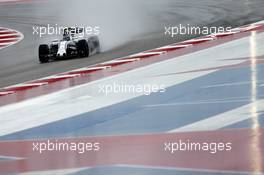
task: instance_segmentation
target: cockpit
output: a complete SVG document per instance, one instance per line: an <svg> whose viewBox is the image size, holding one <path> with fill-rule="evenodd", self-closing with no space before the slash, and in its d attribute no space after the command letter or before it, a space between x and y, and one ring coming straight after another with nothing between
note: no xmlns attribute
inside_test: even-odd
<svg viewBox="0 0 264 175"><path fill-rule="evenodd" d="M63 32L63 40L66 41L72 40L76 35L83 33L84 29L83 28L75 27L67 27L69 28L65 28Z"/></svg>

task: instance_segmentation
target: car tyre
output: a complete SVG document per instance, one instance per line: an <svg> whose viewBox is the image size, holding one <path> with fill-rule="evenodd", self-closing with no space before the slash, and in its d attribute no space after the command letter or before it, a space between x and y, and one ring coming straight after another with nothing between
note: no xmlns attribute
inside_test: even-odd
<svg viewBox="0 0 264 175"><path fill-rule="evenodd" d="M79 40L77 43L77 47L79 56L82 57L88 57L89 55L89 49L88 44L86 40Z"/></svg>
<svg viewBox="0 0 264 175"><path fill-rule="evenodd" d="M47 63L49 60L49 55L50 53L49 46L45 44L41 45L39 47L39 59L40 63Z"/></svg>

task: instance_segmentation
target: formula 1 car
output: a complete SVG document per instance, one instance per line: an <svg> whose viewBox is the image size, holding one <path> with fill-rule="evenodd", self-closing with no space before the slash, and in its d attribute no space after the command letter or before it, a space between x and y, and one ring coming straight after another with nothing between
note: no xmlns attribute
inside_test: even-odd
<svg viewBox="0 0 264 175"><path fill-rule="evenodd" d="M65 28L63 32L63 38L60 40L53 40L49 45L47 44L41 44L38 51L39 53L39 59L40 63L46 63L50 60L63 59L68 58L87 57L95 54L100 52L100 45L99 40L97 36L90 36L86 38L84 37L84 33L83 28L73 27L75 28Z"/></svg>

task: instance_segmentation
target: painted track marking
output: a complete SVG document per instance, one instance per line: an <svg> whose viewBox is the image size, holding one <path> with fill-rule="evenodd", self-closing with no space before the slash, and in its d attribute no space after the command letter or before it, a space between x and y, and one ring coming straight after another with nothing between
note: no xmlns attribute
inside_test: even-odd
<svg viewBox="0 0 264 175"><path fill-rule="evenodd" d="M12 29L1 27L0 28L0 50L4 48L8 47L17 43L21 41L24 37L24 35L20 32ZM0 2L1 4L1 0Z"/></svg>

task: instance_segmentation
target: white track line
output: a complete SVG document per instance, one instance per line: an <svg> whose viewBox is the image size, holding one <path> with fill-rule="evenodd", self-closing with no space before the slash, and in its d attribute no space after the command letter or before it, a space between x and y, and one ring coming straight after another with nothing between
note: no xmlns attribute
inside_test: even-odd
<svg viewBox="0 0 264 175"><path fill-rule="evenodd" d="M81 74L71 74L69 75L56 75L50 78L50 79L55 78L55 79L60 78L73 78L79 76L81 76Z"/></svg>
<svg viewBox="0 0 264 175"><path fill-rule="evenodd" d="M16 33L12 33L8 34L5 34L1 35L0 33L0 37L9 37L16 36L20 37L20 35ZM1 38L0 40L2 40Z"/></svg>
<svg viewBox="0 0 264 175"><path fill-rule="evenodd" d="M107 65L108 64L113 64L124 63L138 61L141 59L139 58L133 58L129 59L126 59L114 60L103 63Z"/></svg>
<svg viewBox="0 0 264 175"><path fill-rule="evenodd" d="M139 57L151 55L160 55L166 53L166 51L161 51L163 52L144 52L132 55L129 57Z"/></svg>
<svg viewBox="0 0 264 175"><path fill-rule="evenodd" d="M3 95L7 95L15 93L14 91L3 91L5 92L0 92L0 96Z"/></svg>
<svg viewBox="0 0 264 175"><path fill-rule="evenodd" d="M193 39L181 42L184 43L190 43L195 42L193 43L197 42L206 41L211 41L215 39L216 38L211 37L207 37L205 38L201 38Z"/></svg>
<svg viewBox="0 0 264 175"><path fill-rule="evenodd" d="M178 45L172 45L161 47L159 48L181 48L193 46L192 44L180 44Z"/></svg>
<svg viewBox="0 0 264 175"><path fill-rule="evenodd" d="M75 74L75 71L77 75L79 73L77 72L88 71L94 71L106 69L112 67L110 66L104 66L100 67L89 67L91 68L87 67L78 69L65 73L66 74Z"/></svg>
<svg viewBox="0 0 264 175"><path fill-rule="evenodd" d="M117 163L116 167L120 167L135 168L148 169L165 170L185 171L187 171L199 172L199 174L201 174L206 173L204 174L211 173L215 174L214 173L225 175L223 174L229 174L246 175L263 175L263 173L254 173L250 172L236 171L216 170L204 169L186 168L172 167L154 166L135 165L134 165L118 164Z"/></svg>
<svg viewBox="0 0 264 175"><path fill-rule="evenodd" d="M64 175L69 174L67 175L78 173L78 172L90 169L89 167L85 168L80 168L64 169L55 170L43 171L37 171L31 172L21 173L18 175L48 175L46 174L51 175Z"/></svg>
<svg viewBox="0 0 264 175"><path fill-rule="evenodd" d="M227 32L212 34L211 36L215 37L219 37L223 36L232 35L240 32L238 31L230 31L232 32Z"/></svg>
<svg viewBox="0 0 264 175"><path fill-rule="evenodd" d="M49 83L43 82L39 83L34 83L20 84L8 87L9 88L4 88L6 89L9 90L7 89L14 88L21 88L32 87L36 87L48 84Z"/></svg>
<svg viewBox="0 0 264 175"><path fill-rule="evenodd" d="M204 86L200 88L214 88L219 87L232 86L236 86L249 84L252 82L248 81L243 81L245 82L239 82L227 83L219 84Z"/></svg>
<svg viewBox="0 0 264 175"><path fill-rule="evenodd" d="M23 2L25 0L0 0L0 3L4 3L13 2Z"/></svg>
<svg viewBox="0 0 264 175"><path fill-rule="evenodd" d="M62 79L73 78L79 76L81 76L81 74L77 73L75 74L71 74L59 75L55 75L40 79L38 80L41 81L46 81L44 80L48 81L54 79ZM25 83L21 84L22 85Z"/></svg>
<svg viewBox="0 0 264 175"><path fill-rule="evenodd" d="M258 25L249 25L251 26L244 27L240 27L230 30L236 32L236 31L240 32L238 31L247 31L252 30L260 26Z"/></svg>
<svg viewBox="0 0 264 175"><path fill-rule="evenodd" d="M207 131L220 129L231 125L240 122L251 118L252 114L248 113L252 110L251 109L256 107L260 111L264 110L264 100L259 100L257 101L230 111L202 120L185 126L171 130L170 129L169 133L180 132Z"/></svg>
<svg viewBox="0 0 264 175"><path fill-rule="evenodd" d="M234 103L247 102L250 100L247 98L240 98L236 99L222 100L203 101L193 102L189 102L173 103L163 104L147 105L143 107L150 108L162 107L175 106L192 105L196 105L211 104L219 104L230 103Z"/></svg>

